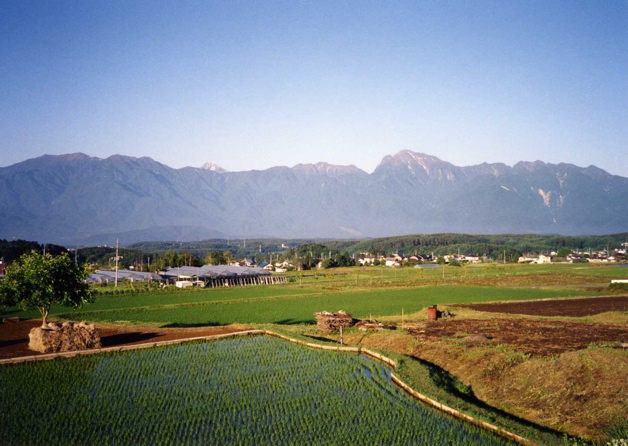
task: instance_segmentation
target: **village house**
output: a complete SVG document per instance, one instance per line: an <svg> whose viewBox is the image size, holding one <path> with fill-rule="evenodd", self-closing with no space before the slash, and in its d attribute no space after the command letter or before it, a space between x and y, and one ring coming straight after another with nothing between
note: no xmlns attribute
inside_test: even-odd
<svg viewBox="0 0 628 446"><path fill-rule="evenodd" d="M540 254L537 261L538 264L548 264L553 263L553 259L552 255L546 255Z"/></svg>
<svg viewBox="0 0 628 446"><path fill-rule="evenodd" d="M282 261L284 262L277 262L274 264L275 270L275 272L287 272L288 270L293 268L293 264L287 261Z"/></svg>
<svg viewBox="0 0 628 446"><path fill-rule="evenodd" d="M368 265L372 265L377 259L377 258L373 256L368 255L361 258L358 258L357 261L359 263L363 266Z"/></svg>
<svg viewBox="0 0 628 446"><path fill-rule="evenodd" d="M471 255L468 255L464 256L463 260L469 263L481 263L481 259L479 256L475 255L476 256Z"/></svg>
<svg viewBox="0 0 628 446"><path fill-rule="evenodd" d="M566 261L569 263L583 263L587 261L587 259L583 256L579 254L573 253L572 253L567 256Z"/></svg>
<svg viewBox="0 0 628 446"><path fill-rule="evenodd" d="M463 255L455 254L451 255L447 255L443 256L445 263L450 263L453 261L461 262L465 262L467 256Z"/></svg>
<svg viewBox="0 0 628 446"><path fill-rule="evenodd" d="M518 263L527 263L544 264L553 263L553 257L556 253L551 253L550 255L546 255L542 254L538 255L533 255L527 254L518 258Z"/></svg>
<svg viewBox="0 0 628 446"><path fill-rule="evenodd" d="M538 263L539 256L533 256L535 255L525 254L527 255L520 256L518 259L518 263Z"/></svg>
<svg viewBox="0 0 628 446"><path fill-rule="evenodd" d="M589 257L589 259L588 259L590 263L604 263L608 262L608 258L605 256L595 256L593 257Z"/></svg>
<svg viewBox="0 0 628 446"><path fill-rule="evenodd" d="M396 257L389 257L385 258L385 265L389 267L400 267L401 265L401 258L398 256L394 256Z"/></svg>

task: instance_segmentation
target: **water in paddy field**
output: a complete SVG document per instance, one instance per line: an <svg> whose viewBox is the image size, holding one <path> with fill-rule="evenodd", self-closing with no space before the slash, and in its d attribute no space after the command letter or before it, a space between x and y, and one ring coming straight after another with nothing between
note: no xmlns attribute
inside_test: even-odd
<svg viewBox="0 0 628 446"><path fill-rule="evenodd" d="M151 444L162 442L177 444L357 444L407 444L500 445L509 443L477 428L449 418L416 402L390 382L390 369L363 356L308 349L269 337L250 337L189 344L102 355L92 355L46 362L20 364L0 367L0 381L13 383L0 388L0 410L3 428L0 433L0 444L45 443L94 443Z"/></svg>

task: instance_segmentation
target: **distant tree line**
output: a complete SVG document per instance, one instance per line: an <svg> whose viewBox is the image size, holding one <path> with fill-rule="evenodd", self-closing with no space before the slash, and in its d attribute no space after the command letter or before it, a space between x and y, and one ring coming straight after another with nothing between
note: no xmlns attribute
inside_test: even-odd
<svg viewBox="0 0 628 446"><path fill-rule="evenodd" d="M157 271L172 267L189 266L200 266L204 264L203 259L200 259L189 251L184 250L179 252L172 250L168 250L162 253L145 252L137 249L121 248L118 251L119 260L118 263L118 269L134 269L138 271ZM92 265L99 269L111 269L115 268L115 263L116 249L112 247L89 247L85 248L79 248L75 256L79 264L87 263Z"/></svg>
<svg viewBox="0 0 628 446"><path fill-rule="evenodd" d="M42 253L47 252L54 256L55 256L68 251L65 247L53 244L46 244L42 245L35 241L28 241L20 239L9 241L4 239L0 239L0 258L4 259L5 263L10 264L24 254L29 253L34 250Z"/></svg>
<svg viewBox="0 0 628 446"><path fill-rule="evenodd" d="M290 249L278 257L278 260L285 260L289 261L293 264L295 269L302 270L309 270L317 267L319 262L323 268L329 268L351 266L356 264L349 251L342 252L325 244L313 242L304 244L294 248Z"/></svg>
<svg viewBox="0 0 628 446"><path fill-rule="evenodd" d="M316 242L315 240L303 239L280 239L272 238L262 239L258 238L252 239L244 239L216 239L188 242L180 242L176 241L164 242L141 242L130 245L126 248L157 254L162 254L170 250L177 252L185 251L189 251L196 257L202 259L211 253L222 252L230 252L233 259L255 258L259 258L259 261L269 261L271 253L275 259L279 253L283 253L292 248L309 243Z"/></svg>
<svg viewBox="0 0 628 446"><path fill-rule="evenodd" d="M531 234L527 235L513 234L475 235L448 233L434 234L410 235L372 239L337 241L331 241L326 244L331 248L353 252L368 252L374 255L389 253L397 253L406 255L421 254L432 254L440 256L459 252L465 254L474 254L493 259L501 259L505 254L508 259L516 258L526 253L548 253L553 251L557 252L564 248L572 250L600 250L608 248L617 248L628 241L628 233L624 233L599 236L572 236Z"/></svg>
<svg viewBox="0 0 628 446"><path fill-rule="evenodd" d="M233 261L247 259L260 263L265 262L274 263L287 261L296 269L305 270L315 268L319 263L326 268L355 265L355 259L366 253L375 256L384 256L396 253L402 255L433 254L436 258L451 254L477 255L488 259L514 261L523 254L532 253L566 252L570 250L600 250L617 248L628 241L628 233L594 236L574 236L527 234L474 235L450 233L420 234L368 239L328 240L241 239L237 240L220 239L190 242L143 242L119 249L119 269L133 268L142 271L155 271L171 267L227 264ZM70 250L58 245L49 244L43 245L33 241L18 240L10 241L0 239L0 256L8 265L23 254L33 250L58 255L65 252L79 264L90 264L101 269L113 269L115 265L115 247L82 247Z"/></svg>

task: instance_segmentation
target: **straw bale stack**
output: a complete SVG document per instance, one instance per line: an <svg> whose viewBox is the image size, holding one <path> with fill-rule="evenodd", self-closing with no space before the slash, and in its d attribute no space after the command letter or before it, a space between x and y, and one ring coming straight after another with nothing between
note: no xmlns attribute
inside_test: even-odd
<svg viewBox="0 0 628 446"><path fill-rule="evenodd" d="M51 323L47 324L47 328L38 327L31 330L29 334L29 349L43 353L53 353L67 351L74 351L95 348L101 348L101 343L100 334L93 324L88 324L84 322L76 323L67 321L62 324L56 323Z"/></svg>
<svg viewBox="0 0 628 446"><path fill-rule="evenodd" d="M354 321L352 315L347 313L340 309L337 313L332 313L327 311L323 311L315 314L317 321L317 327L320 331L331 332L339 331L341 327L344 328L350 327Z"/></svg>

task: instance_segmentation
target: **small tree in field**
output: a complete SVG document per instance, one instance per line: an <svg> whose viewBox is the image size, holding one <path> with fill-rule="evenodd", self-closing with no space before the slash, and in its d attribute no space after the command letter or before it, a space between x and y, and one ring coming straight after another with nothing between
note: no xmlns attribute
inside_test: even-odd
<svg viewBox="0 0 628 446"><path fill-rule="evenodd" d="M29 254L25 254L7 268L5 277L0 284L0 304L15 305L25 310L34 307L39 310L43 318L42 327L46 326L51 305L57 303L69 307L77 308L92 300L92 294L88 284L84 283L89 273L86 267L77 265L64 253L58 256L33 251Z"/></svg>

